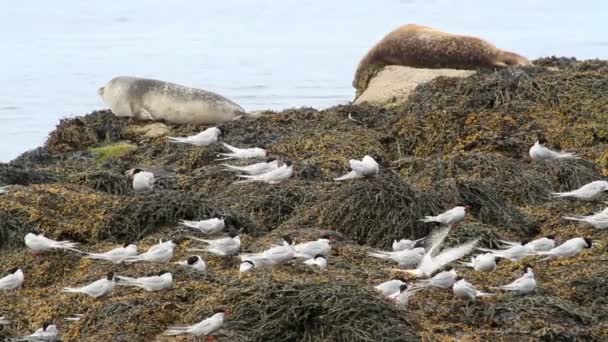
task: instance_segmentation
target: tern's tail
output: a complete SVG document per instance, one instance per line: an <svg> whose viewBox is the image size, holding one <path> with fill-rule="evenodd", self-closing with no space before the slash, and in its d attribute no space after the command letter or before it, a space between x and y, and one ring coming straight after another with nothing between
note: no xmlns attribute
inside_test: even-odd
<svg viewBox="0 0 608 342"><path fill-rule="evenodd" d="M558 152L557 154L557 158L560 159L579 159L582 157L577 156L575 153L565 152Z"/></svg>
<svg viewBox="0 0 608 342"><path fill-rule="evenodd" d="M476 293L476 297L483 297L492 296L495 294L482 292L481 291L477 291Z"/></svg>
<svg viewBox="0 0 608 342"><path fill-rule="evenodd" d="M247 179L236 181L232 184L237 184L250 183L255 182L260 180L257 178L253 178L256 176L253 176L239 175L239 177L247 178Z"/></svg>
<svg viewBox="0 0 608 342"><path fill-rule="evenodd" d="M586 222L586 218L581 216L564 216L563 219L569 220L573 221Z"/></svg>
<svg viewBox="0 0 608 342"><path fill-rule="evenodd" d="M81 289L79 288L65 287L62 291L62 292L73 293L80 293L81 291Z"/></svg>
<svg viewBox="0 0 608 342"><path fill-rule="evenodd" d="M573 193L571 192L559 192L550 194L554 197L566 197L573 196Z"/></svg>
<svg viewBox="0 0 608 342"><path fill-rule="evenodd" d="M226 167L228 168L224 170L227 171L239 171L244 172L246 168L237 166L226 164L221 164Z"/></svg>
<svg viewBox="0 0 608 342"><path fill-rule="evenodd" d="M128 264L134 263L142 260L138 257L140 256L132 256L127 258L123 261Z"/></svg>
<svg viewBox="0 0 608 342"><path fill-rule="evenodd" d="M190 142L186 139L188 138L174 137L167 137L168 141L171 143L188 143Z"/></svg>
<svg viewBox="0 0 608 342"><path fill-rule="evenodd" d="M458 263L466 267L470 268L474 268L474 257L471 257L471 261L470 262L466 262L462 261Z"/></svg>
<svg viewBox="0 0 608 342"><path fill-rule="evenodd" d="M346 174L340 177L334 179L335 181L339 181L351 179L360 178L355 171L351 171Z"/></svg>
<svg viewBox="0 0 608 342"><path fill-rule="evenodd" d="M170 326L163 334L163 335L172 336L179 335L183 334L187 332L188 328L187 326Z"/></svg>
<svg viewBox="0 0 608 342"><path fill-rule="evenodd" d="M129 277L123 276L116 276L117 281L116 284L119 285L134 286L138 286L139 284L136 278Z"/></svg>
<svg viewBox="0 0 608 342"><path fill-rule="evenodd" d="M382 259L389 259L390 257L390 256L382 252L368 252L368 256L369 256Z"/></svg>
<svg viewBox="0 0 608 342"><path fill-rule="evenodd" d="M234 159L238 159L235 154L229 153L220 153L216 156L220 157L224 157L216 159L218 161Z"/></svg>
<svg viewBox="0 0 608 342"><path fill-rule="evenodd" d="M211 244L212 242L210 240L202 239L196 237L190 236L188 236L188 238L196 241L202 242L207 244Z"/></svg>
<svg viewBox="0 0 608 342"><path fill-rule="evenodd" d="M502 286L496 287L491 287L491 289L493 289L505 291L516 291L517 289L517 287L510 285L512 286L506 285Z"/></svg>
<svg viewBox="0 0 608 342"><path fill-rule="evenodd" d="M424 279L414 283L410 288L406 289L409 291L407 292L414 293L423 290L429 287L430 287L430 280L426 279Z"/></svg>
<svg viewBox="0 0 608 342"><path fill-rule="evenodd" d="M520 244L519 242L515 242L504 240L497 240L500 242L506 245L506 246L503 247L510 247L515 246Z"/></svg>
<svg viewBox="0 0 608 342"><path fill-rule="evenodd" d="M419 220L422 222L438 222L437 220L437 216L425 216L425 218Z"/></svg>
<svg viewBox="0 0 608 342"><path fill-rule="evenodd" d="M80 253L83 253L79 250L75 248L79 245L79 243L68 241L58 241L53 244L53 248L70 250L73 251Z"/></svg>
<svg viewBox="0 0 608 342"><path fill-rule="evenodd" d="M88 253L87 255L83 256L83 258L101 260L105 260L110 261L112 260L105 255L100 253Z"/></svg>
<svg viewBox="0 0 608 342"><path fill-rule="evenodd" d="M187 227L198 229L196 221L180 220L179 224L180 224Z"/></svg>
<svg viewBox="0 0 608 342"><path fill-rule="evenodd" d="M234 153L238 152L239 150L239 149L235 147L223 142L222 145L230 151Z"/></svg>

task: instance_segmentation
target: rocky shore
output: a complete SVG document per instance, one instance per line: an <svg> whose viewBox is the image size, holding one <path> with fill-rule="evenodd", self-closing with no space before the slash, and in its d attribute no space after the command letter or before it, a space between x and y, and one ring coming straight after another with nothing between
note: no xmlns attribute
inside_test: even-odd
<svg viewBox="0 0 608 342"><path fill-rule="evenodd" d="M562 216L602 210L606 204L551 198L550 192L571 190L608 175L608 62L548 57L534 61L535 67L476 72L464 78L440 77L416 87L405 100L387 104L342 105L324 110L305 108L263 113L224 124L226 143L237 146L266 145L277 158L294 161L294 178L281 185L233 184L236 179L215 160L221 146L202 147L168 144L165 137L197 134L203 126L152 124L115 117L110 111L98 111L76 118L62 120L43 146L0 166L0 185L12 185L9 192L0 195L0 263L2 272L19 265L26 275L22 290L0 293L0 314L9 317L13 323L0 328L0 339L30 333L49 320L57 323L64 341L187 341L160 335L169 324L198 322L220 306L233 310L216 341L454 341L608 341L608 232L563 220ZM537 265L537 293L521 297L501 293L466 306L448 291L425 291L412 296L408 308L398 308L373 290L373 286L393 277L392 264L365 256L370 247L389 249L394 238L426 236L435 226L418 221L425 215L441 212L463 202L472 207L467 219L447 237L451 244L482 236L481 247L496 247L499 239L516 241L554 233L559 241L581 236L590 237L596 245L574 258L543 262L532 256L519 262L503 261L497 271L483 274L457 267L457 271L483 291L518 278L524 264ZM262 251L288 234L301 243L328 232L337 238L325 271L297 263L239 275L237 259L228 261L205 255L210 271L205 275L169 265L145 264L118 266L81 258L78 254L59 252L36 257L24 248L23 236L35 228L52 238L77 241L85 251L102 251L127 241L137 241L141 251L163 239L178 239L194 234L192 230L176 227L179 219L200 219L217 214L225 215L227 230L240 231L243 251ZM117 288L109 298L97 300L61 292L62 288L101 279L108 271L130 276L139 276L170 268L174 276L174 289L150 293L126 287ZM372 154L382 167L379 176L336 184L333 179L348 170L348 160ZM577 153L582 159L531 163L527 151L541 134L551 147ZM134 194L123 172L135 166L153 170L160 180L153 193ZM183 240L173 260L184 260L193 241ZM66 322L64 317L82 314L80 321Z"/></svg>

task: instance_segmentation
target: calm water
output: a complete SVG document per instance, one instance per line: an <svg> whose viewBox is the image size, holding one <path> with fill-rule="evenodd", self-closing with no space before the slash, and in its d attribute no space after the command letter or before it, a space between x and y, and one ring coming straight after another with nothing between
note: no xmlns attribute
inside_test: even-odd
<svg viewBox="0 0 608 342"><path fill-rule="evenodd" d="M309 106L320 108L350 101L354 93L351 84L354 69L359 59L374 42L398 25L411 22L432 26L448 31L484 37L502 48L517 51L531 58L550 55L573 56L580 58L608 58L608 39L605 35L605 15L608 11L608 2L511 0L501 2L421 0L330 1L282 0L187 0L113 1L23 0L6 2L0 13L0 69L0 161L8 161L27 149L40 145L60 118L89 112L104 107L95 90L116 75L131 75L156 78L215 91L235 100L247 110Z"/></svg>

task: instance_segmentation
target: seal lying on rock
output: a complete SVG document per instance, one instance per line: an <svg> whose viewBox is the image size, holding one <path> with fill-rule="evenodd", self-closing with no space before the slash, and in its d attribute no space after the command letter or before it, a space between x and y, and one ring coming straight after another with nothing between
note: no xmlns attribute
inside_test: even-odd
<svg viewBox="0 0 608 342"><path fill-rule="evenodd" d="M113 113L118 116L133 117L140 119L158 121L163 120L168 123L179 124L202 124L207 125L230 121L241 115L245 114L245 110L234 102L220 95L211 92L162 81L151 79L124 76L120 76L112 79L106 86L99 88L98 92L105 104L109 106Z"/></svg>
<svg viewBox="0 0 608 342"><path fill-rule="evenodd" d="M429 27L412 24L408 24L399 27L388 34L369 51L359 63L352 85L360 91L365 90L373 71L367 69L377 69L386 65L396 65L423 68L473 69L482 68L502 68L510 66L528 66L532 63L526 58L517 54L499 49L491 43L475 37L451 34Z"/></svg>

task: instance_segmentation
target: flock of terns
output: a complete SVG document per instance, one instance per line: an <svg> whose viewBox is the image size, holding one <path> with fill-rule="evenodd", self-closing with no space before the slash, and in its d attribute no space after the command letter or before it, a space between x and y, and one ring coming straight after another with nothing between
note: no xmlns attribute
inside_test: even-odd
<svg viewBox="0 0 608 342"><path fill-rule="evenodd" d="M445 249L442 245L449 232L465 219L467 206L458 206L439 215L422 217L421 222L432 222L440 225L429 236L416 240L401 239L393 242L391 251L373 250L367 254L371 257L396 262L400 268L392 270L420 280L411 284L402 278L396 278L375 286L376 290L400 306L406 306L410 296L427 288L452 289L454 296L467 302L493 294L480 291L460 276L450 265L477 249L483 253L471 257L470 262L459 261L459 266L471 268L478 272L494 272L500 259L517 261L529 256L541 256L545 259L573 257L592 245L591 239L578 237L568 240L556 247L555 236L545 236L532 241L525 240L520 242L502 241L500 248L495 250L475 247L480 239L475 239L455 247ZM334 239L326 234L316 240L297 244L288 236L283 236L283 242L258 253L240 253L240 237L232 231L228 236L216 239L205 239L189 236L190 240L202 243L200 247L187 249L192 252L202 252L224 257L238 255L241 261L239 268L241 273L300 260L305 264L322 269L326 268ZM52 240L37 232L30 232L24 238L25 246L35 254L56 250L66 250L78 253L84 258L106 261L115 264L130 264L140 262L169 263L180 241L160 241L139 255L136 244L128 243L109 251L98 253L79 251L77 242ZM172 288L173 277L170 271L162 271L155 275L135 278L108 273L105 277L84 286L63 288L63 292L83 294L96 298L108 296L117 285L141 288L149 292ZM289 160L282 164L270 158L263 162L242 166L224 164L227 171L240 172L238 183L249 182L280 183L290 178L294 170ZM168 327L164 335L190 334L197 337L210 336L221 327L230 310L222 310L194 325ZM223 128L211 127L198 134L187 137L168 137L169 143L183 143L198 146L216 145L225 132ZM334 180L338 181L375 176L379 171L379 165L372 157L366 155L360 160L350 160L351 171ZM608 188L608 182L599 180L570 192L554 193L555 197L570 197L586 201L597 201ZM494 289L525 295L536 290L533 267L526 265L520 278ZM215 217L197 221L181 220L180 225L196 230L207 236L221 234L225 227L224 217ZM218 154L219 160L267 158L271 151L261 147L240 149L223 143L229 152ZM541 138L528 150L532 160L551 160L578 157L572 153L554 151L544 146L545 141ZM131 169L125 173L131 179L134 192L153 191L154 174L140 169ZM17 267L8 271L8 275L0 279L0 290L18 290L25 279L24 271ZM58 333L57 326L48 322L32 334L15 340L57 341ZM565 219L585 222L596 228L608 228L608 209L588 216L566 216ZM198 272L207 272L207 265L201 256L193 255L184 260L172 263L178 266L190 268ZM0 316L0 325L11 323L6 317ZM9 191L9 186L0 187L0 194Z"/></svg>

